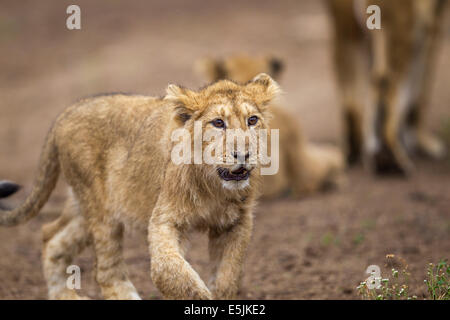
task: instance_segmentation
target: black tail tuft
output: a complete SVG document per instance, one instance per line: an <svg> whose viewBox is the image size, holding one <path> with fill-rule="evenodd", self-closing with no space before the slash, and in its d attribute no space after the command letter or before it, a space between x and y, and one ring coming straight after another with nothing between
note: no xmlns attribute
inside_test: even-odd
<svg viewBox="0 0 450 320"><path fill-rule="evenodd" d="M18 191L21 187L17 184L12 182L6 181L0 181L0 198L4 198L9 196L13 194Z"/></svg>

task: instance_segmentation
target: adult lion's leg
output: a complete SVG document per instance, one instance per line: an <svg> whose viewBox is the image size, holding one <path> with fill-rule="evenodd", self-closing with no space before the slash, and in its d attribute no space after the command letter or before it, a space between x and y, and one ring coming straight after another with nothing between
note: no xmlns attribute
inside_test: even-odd
<svg viewBox="0 0 450 320"><path fill-rule="evenodd" d="M369 70L369 62L367 58L367 43L363 32L355 17L353 0L328 0L328 6L332 18L334 34L333 44L334 54L334 63L339 90L343 116L344 146L346 152L348 164L352 165L360 161L362 153L364 130L363 132L365 91L368 84L367 77Z"/></svg>
<svg viewBox="0 0 450 320"><path fill-rule="evenodd" d="M413 165L408 155L402 136L406 123L408 108L414 94L414 81L413 66L415 50L419 44L414 41L413 30L415 23L415 12L409 1L400 1L390 2L376 1L384 14L383 26L382 30L375 30L371 32L373 58L372 81L372 106L376 109L372 125L372 139L367 143L369 158L374 170L378 174L406 174L413 170ZM402 19L398 19L397 12L402 12Z"/></svg>
<svg viewBox="0 0 450 320"><path fill-rule="evenodd" d="M371 158L374 171L378 174L407 174L412 170L413 165L401 140L401 131L405 117L405 102L400 100L407 90L404 80L400 80L396 83L392 83L389 88L387 94L383 97L379 97L376 120L376 133L378 144Z"/></svg>
<svg viewBox="0 0 450 320"><path fill-rule="evenodd" d="M374 76L373 93L373 102L375 109L372 128L372 139L367 142L367 151L372 168L376 174L398 174L405 175L412 171L413 165L409 157L401 136L402 131L405 125L408 104L411 94L411 84L406 68L387 73L383 73L378 76Z"/></svg>
<svg viewBox="0 0 450 320"><path fill-rule="evenodd" d="M66 284L68 275L66 272L68 267L72 262L75 256L80 253L89 243L89 237L85 227L85 221L83 217L80 213L78 203L72 194L67 201L62 214L58 219L48 224L44 225L42 230L43 234L44 247L42 257L44 273L47 282L49 299L86 299L77 294L74 289L69 289Z"/></svg>
<svg viewBox="0 0 450 320"><path fill-rule="evenodd" d="M123 256L123 235L124 227L121 223L114 221L104 221L93 217L90 221L90 230L92 234L96 257L96 279L101 288L102 293L105 299L137 300L141 299L136 289L128 277L126 267Z"/></svg>
<svg viewBox="0 0 450 320"><path fill-rule="evenodd" d="M435 69L436 54L440 46L441 38L442 8L438 7L438 1L436 1L435 7L429 7L428 10L433 10L434 14L430 15L434 18L428 21L424 17L419 21L423 21L421 26L421 31L418 37L422 45L417 48L415 67L417 76L416 85L414 90L415 94L408 112L407 122L406 135L410 143L411 149L431 158L438 159L443 157L445 153L445 145L426 127L426 114L428 110L429 99L431 92L432 77ZM443 5L444 1L439 3ZM422 12L423 15L428 12Z"/></svg>

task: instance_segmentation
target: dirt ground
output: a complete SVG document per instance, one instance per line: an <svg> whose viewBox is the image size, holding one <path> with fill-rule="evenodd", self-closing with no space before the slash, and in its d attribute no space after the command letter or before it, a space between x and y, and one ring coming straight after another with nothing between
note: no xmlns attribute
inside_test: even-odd
<svg viewBox="0 0 450 320"><path fill-rule="evenodd" d="M37 2L31 1L0 1L0 178L18 181L25 188L8 203L18 205L30 190L40 151L46 132L59 112L79 98L102 92L133 92L161 95L169 82L198 87L205 83L191 70L195 60L205 56L223 56L234 53L272 54L284 60L287 69L280 83L285 91L285 105L296 114L310 140L340 143L341 129L330 52L330 35L325 7L321 1L265 1L259 0L233 1L152 1L75 1L82 9L82 30L68 31L65 26L66 9L73 1L55 1ZM356 285L366 278L365 269L372 264L384 266L386 253L400 256L407 260L412 294L423 297L427 263L450 257L450 163L449 159L439 162L417 161L417 173L408 179L377 179L361 168L350 169L347 184L340 190L299 200L283 199L261 203L255 213L255 230L246 262L240 299L356 299ZM41 225L57 217L65 197L65 184L61 182L39 216L25 225L0 231L0 299L46 299L46 289L41 266ZM450 29L447 24L444 45L438 57L438 66L430 108L429 125L436 131L449 133L450 113L450 60ZM131 231L127 233L125 253L131 278L141 295L148 300L162 298L149 277L149 260L145 236ZM188 259L205 280L208 275L207 245L205 236L193 235ZM82 267L82 291L93 298L100 298L99 291L93 279L93 254L89 249L74 262Z"/></svg>

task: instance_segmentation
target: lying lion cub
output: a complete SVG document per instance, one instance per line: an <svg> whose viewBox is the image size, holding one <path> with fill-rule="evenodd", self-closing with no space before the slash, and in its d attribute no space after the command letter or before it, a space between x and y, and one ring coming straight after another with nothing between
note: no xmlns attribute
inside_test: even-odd
<svg viewBox="0 0 450 320"><path fill-rule="evenodd" d="M223 137L228 129L266 129L270 103L279 91L278 84L267 75L261 74L243 85L228 81L219 81L198 91L193 91L173 85L168 86L166 97L160 99L145 96L110 95L86 99L67 109L56 121L48 136L42 152L37 179L30 195L23 205L14 210L0 213L0 225L13 226L24 222L37 214L49 197L61 171L73 192L60 218L43 228L44 244L43 263L50 299L74 299L81 298L74 291L66 288L66 269L76 254L92 242L96 256L96 279L106 299L139 299L139 295L128 277L122 254L122 240L124 225L147 225L151 259L151 278L166 299L195 299L232 298L236 295L244 256L252 232L252 213L258 186L259 165L241 161L237 164L174 164L170 153L174 145L171 134L177 129L184 128L193 134L195 124L201 123L203 129L211 129ZM181 242L191 230L208 231L211 262L214 275L209 289L185 258ZM249 154L241 155L233 153L233 157L248 159Z"/></svg>
<svg viewBox="0 0 450 320"><path fill-rule="evenodd" d="M337 147L308 142L298 121L283 107L274 104L271 108L272 117L270 125L271 129L279 129L280 141L280 157L279 172L275 175L263 175L262 195L266 198L277 197L289 190L292 197L300 197L331 187L338 187L344 181L344 158L342 153ZM206 58L198 61L195 67L197 72L211 81L216 81L222 79L229 79L242 82L249 80L257 74L263 72L271 75L274 79L278 78L283 68L282 62L275 58L268 56L253 57L245 55L236 55L220 59L214 59Z"/></svg>

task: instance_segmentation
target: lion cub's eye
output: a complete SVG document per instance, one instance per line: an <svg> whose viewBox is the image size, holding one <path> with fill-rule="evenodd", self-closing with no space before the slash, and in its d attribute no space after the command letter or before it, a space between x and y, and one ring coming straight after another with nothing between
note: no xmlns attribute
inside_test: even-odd
<svg viewBox="0 0 450 320"><path fill-rule="evenodd" d="M211 122L213 125L214 126L217 128L225 128L225 122L221 119L216 119Z"/></svg>
<svg viewBox="0 0 450 320"><path fill-rule="evenodd" d="M258 123L258 117L256 116L252 116L248 118L248 124L249 126L253 126L256 125L257 121Z"/></svg>

